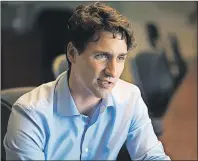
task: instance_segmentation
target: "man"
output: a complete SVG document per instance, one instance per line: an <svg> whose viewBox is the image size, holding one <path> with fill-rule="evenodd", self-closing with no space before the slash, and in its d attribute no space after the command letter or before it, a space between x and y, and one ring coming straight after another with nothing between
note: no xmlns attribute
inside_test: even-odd
<svg viewBox="0 0 198 161"><path fill-rule="evenodd" d="M134 39L133 34L127 19L118 13L115 9L100 3L95 3L88 6L81 6L77 7L73 15L69 21L69 27L71 35L71 40L67 47L67 57L70 67L69 71L62 74L53 82L44 84L23 96L14 104L8 125L7 133L4 140L4 144L6 151L7 159L37 160L115 160L122 146L125 142L132 160L165 160L170 159L164 152L162 145L158 140L153 131L153 127L149 118L147 108L142 99L140 91L136 86L119 79L123 70L128 51L134 47Z"/></svg>

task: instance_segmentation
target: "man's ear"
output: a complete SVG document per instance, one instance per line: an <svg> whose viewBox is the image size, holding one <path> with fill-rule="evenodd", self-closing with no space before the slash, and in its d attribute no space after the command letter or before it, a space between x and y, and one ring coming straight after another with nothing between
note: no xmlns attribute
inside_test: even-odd
<svg viewBox="0 0 198 161"><path fill-rule="evenodd" d="M76 56L78 53L77 49L75 47L72 43L73 42L69 42L67 46L67 56L69 60L71 63L75 63L76 61Z"/></svg>

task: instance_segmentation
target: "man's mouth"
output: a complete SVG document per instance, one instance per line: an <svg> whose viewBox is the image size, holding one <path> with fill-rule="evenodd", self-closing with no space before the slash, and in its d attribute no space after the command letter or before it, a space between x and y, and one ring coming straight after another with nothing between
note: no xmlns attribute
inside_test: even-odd
<svg viewBox="0 0 198 161"><path fill-rule="evenodd" d="M108 89L113 86L114 83L106 80L97 79L99 86L102 88Z"/></svg>

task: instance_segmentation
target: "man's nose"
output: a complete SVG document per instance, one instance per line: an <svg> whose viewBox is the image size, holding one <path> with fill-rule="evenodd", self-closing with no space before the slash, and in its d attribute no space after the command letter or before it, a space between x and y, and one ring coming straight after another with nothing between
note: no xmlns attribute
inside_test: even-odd
<svg viewBox="0 0 198 161"><path fill-rule="evenodd" d="M114 60L111 60L109 61L105 70L105 75L113 78L116 78L117 74L117 64L116 60L112 59Z"/></svg>

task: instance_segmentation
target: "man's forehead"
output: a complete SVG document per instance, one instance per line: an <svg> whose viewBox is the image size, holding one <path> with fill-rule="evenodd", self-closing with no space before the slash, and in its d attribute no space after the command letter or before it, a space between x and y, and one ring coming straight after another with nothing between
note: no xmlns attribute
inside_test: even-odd
<svg viewBox="0 0 198 161"><path fill-rule="evenodd" d="M122 40L122 34L120 33L114 33L106 31L99 31L101 32L97 32L94 34L94 38L98 38L99 36L99 41L102 39L117 39ZM114 36L115 34L115 38Z"/></svg>
<svg viewBox="0 0 198 161"><path fill-rule="evenodd" d="M112 33L101 33L99 40L94 42L90 42L88 45L88 50L92 50L92 52L97 53L101 53L99 52L104 53L119 54L121 53L126 54L128 52L127 49L127 45L125 40L118 37L119 38L113 38Z"/></svg>

